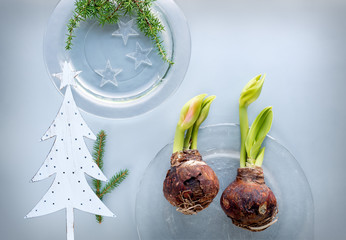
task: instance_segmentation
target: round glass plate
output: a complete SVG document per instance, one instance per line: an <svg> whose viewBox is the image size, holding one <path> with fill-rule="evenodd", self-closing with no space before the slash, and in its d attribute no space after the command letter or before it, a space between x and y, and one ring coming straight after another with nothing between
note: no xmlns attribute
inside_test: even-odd
<svg viewBox="0 0 346 240"><path fill-rule="evenodd" d="M47 27L47 31L44 40L44 53L45 61L49 74L55 85L59 89L60 79L54 76L62 71L64 63L68 63L73 71L81 71L79 75L75 78L77 85L74 89L74 96L77 104L81 109L96 115L109 118L127 118L142 114L151 110L156 107L176 91L184 78L190 59L190 38L189 29L185 17L173 0L157 0L151 10L159 18L165 29L160 36L169 59L173 61L174 65L169 64L161 59L152 41L143 34L136 26L136 19L129 17L120 17L118 24L101 26L94 20L89 20L81 23L74 33L75 37L72 42L72 50L65 51L65 45L68 21L72 16L74 8L74 0L61 0L52 14Z"/></svg>
<svg viewBox="0 0 346 240"><path fill-rule="evenodd" d="M312 195L309 184L300 166L290 152L271 137L267 137L264 143L266 148L263 166L266 184L270 187L276 196L278 203L278 222L262 232L252 232L237 227L232 224L231 219L226 216L221 208L219 203L222 192L235 178L236 171L239 166L240 134L239 126L232 124L222 124L205 127L201 130L198 137L198 148L204 159L217 175L220 183L220 191L210 206L196 215L184 215L176 211L174 207L164 198L162 188L167 171L170 167L170 158L172 151L172 143L165 146L149 164L141 181L136 199L136 223L140 240L170 239L183 240L203 239L207 240L228 239L246 240L253 239L260 240L281 239L313 239L314 212Z"/></svg>

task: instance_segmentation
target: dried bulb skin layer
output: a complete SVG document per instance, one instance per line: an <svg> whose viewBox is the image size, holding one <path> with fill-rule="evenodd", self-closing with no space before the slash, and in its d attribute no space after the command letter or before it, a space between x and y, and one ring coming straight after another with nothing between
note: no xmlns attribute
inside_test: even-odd
<svg viewBox="0 0 346 240"><path fill-rule="evenodd" d="M226 215L232 219L233 224L239 227L255 232L264 230L277 221L276 216L278 212L276 199L270 188L265 185L263 171L262 167L256 167L254 168L238 168L237 177L225 190L222 195L220 201L221 206Z"/></svg>
<svg viewBox="0 0 346 240"><path fill-rule="evenodd" d="M208 207L219 191L219 182L215 173L203 160L198 150L185 150L172 154L171 159L171 167L168 171L163 186L164 197L174 206L177 207L177 211L189 215L195 214L200 211Z"/></svg>

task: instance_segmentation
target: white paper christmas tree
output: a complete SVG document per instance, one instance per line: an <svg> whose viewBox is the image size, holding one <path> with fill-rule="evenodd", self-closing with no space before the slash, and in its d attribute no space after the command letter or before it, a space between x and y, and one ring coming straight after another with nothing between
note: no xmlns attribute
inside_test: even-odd
<svg viewBox="0 0 346 240"><path fill-rule="evenodd" d="M85 177L85 173L98 180L107 181L107 179L94 161L84 141L84 137L95 140L96 138L83 119L75 103L70 87L75 85L74 79L80 72L72 70L71 64L65 62L62 68L64 72L54 75L61 79L60 90L66 86L66 91L62 105L55 119L47 131L42 138L42 141L55 136L55 141L44 163L31 181L35 182L44 179L55 174L55 179L48 191L35 207L27 214L26 218L36 217L55 212L62 209L66 209L67 227L67 240L74 240L74 231L73 227L74 223L74 208L97 215L109 216L113 217L114 215L100 200L89 186Z"/></svg>

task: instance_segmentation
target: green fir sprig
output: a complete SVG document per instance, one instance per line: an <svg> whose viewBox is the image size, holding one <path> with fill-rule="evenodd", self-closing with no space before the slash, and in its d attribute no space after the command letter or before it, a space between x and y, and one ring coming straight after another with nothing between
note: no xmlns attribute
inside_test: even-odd
<svg viewBox="0 0 346 240"><path fill-rule="evenodd" d="M129 169L124 169L126 170L121 170L118 172L113 176L111 178L105 186L102 186L101 180L93 179L94 193L102 200L104 196L105 195L111 192L122 183L129 174ZM98 134L93 148L94 150L93 154L93 158L94 162L98 165L101 170L103 171L103 161L104 149L106 140L106 136L107 136L103 130L101 130ZM97 220L99 224L103 221L103 217L100 215L96 215Z"/></svg>
<svg viewBox="0 0 346 240"><path fill-rule="evenodd" d="M74 33L75 29L79 26L80 22L85 21L88 19L96 19L101 26L108 24L114 24L118 22L120 16L135 16L136 18L137 26L146 36L152 40L158 52L162 59L170 64L174 64L168 57L162 41L159 35L164 29L164 27L158 18L153 13L151 10L152 3L156 0L76 0L75 5L75 9L72 17L67 25L67 34L65 50L70 50L72 46L72 41L75 36Z"/></svg>
<svg viewBox="0 0 346 240"><path fill-rule="evenodd" d="M105 194L109 193L115 189L115 188L119 186L122 181L128 176L129 172L126 168L125 170L121 170L113 176L112 177L109 181L102 189L99 195L99 198L102 199Z"/></svg>

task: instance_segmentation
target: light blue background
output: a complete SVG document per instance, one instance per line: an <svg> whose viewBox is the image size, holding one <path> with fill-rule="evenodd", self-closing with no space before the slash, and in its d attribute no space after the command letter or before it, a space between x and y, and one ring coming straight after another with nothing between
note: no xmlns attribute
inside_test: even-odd
<svg viewBox="0 0 346 240"><path fill-rule="evenodd" d="M206 123L239 122L237 99L242 88L248 80L259 73L267 72L267 77L260 99L249 108L249 116L251 120L264 106L273 105L275 119L270 134L291 151L304 170L311 186L315 207L315 240L342 239L346 237L346 193L345 160L346 108L345 104L346 74L346 1L338 0L231 0L177 0L190 25L192 44L191 62L186 77L179 90L169 99L152 112L135 118L123 120L105 120L83 112L84 118L94 132L104 129L109 135L105 160L105 175L110 176L119 168L130 168L130 177L104 201L118 215L116 219L108 219L101 225L96 224L93 215L77 211L75 215L75 239L137 239L134 208L137 188L141 177L148 163L165 144L172 140L180 108L190 97L203 92L217 95ZM62 102L62 96L57 92L50 79L45 68L42 49L44 32L50 15L58 0L0 0L0 72L1 140L0 181L1 185L0 216L0 239L9 240L32 239L65 239L65 213L62 211L39 218L24 220L25 216L44 194L50 185L52 178L30 185L29 181L39 168L52 145L52 141L38 142L41 136L53 120Z"/></svg>

